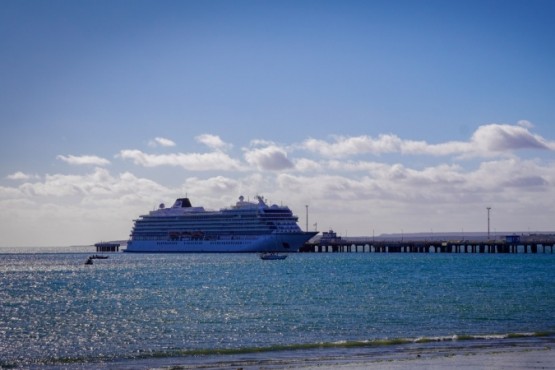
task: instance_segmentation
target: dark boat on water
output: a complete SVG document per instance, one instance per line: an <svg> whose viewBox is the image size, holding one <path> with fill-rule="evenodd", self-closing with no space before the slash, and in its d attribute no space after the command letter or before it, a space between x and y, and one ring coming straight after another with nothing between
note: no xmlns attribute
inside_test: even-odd
<svg viewBox="0 0 555 370"><path fill-rule="evenodd" d="M276 253L272 252L267 252L269 253L264 253L260 254L260 258L263 260L283 260L287 258L287 255L280 255Z"/></svg>

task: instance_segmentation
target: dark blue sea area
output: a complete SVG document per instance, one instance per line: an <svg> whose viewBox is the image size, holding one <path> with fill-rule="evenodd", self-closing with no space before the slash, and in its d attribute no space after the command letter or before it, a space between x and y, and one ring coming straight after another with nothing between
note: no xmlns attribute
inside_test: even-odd
<svg viewBox="0 0 555 370"><path fill-rule="evenodd" d="M83 263L94 251L81 248L53 248L47 249L3 248L0 252L0 368L145 368L178 366L195 367L222 367L230 364L279 366L309 359L337 359L355 356L394 356L423 348L441 351L447 348L480 346L513 345L555 340L555 254L397 254L351 253L291 254L283 261L263 261L255 254L140 254L110 253L108 259L97 259L91 266Z"/></svg>

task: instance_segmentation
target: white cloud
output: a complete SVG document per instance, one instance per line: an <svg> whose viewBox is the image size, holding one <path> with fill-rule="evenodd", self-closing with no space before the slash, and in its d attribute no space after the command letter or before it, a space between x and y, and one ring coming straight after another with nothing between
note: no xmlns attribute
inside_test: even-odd
<svg viewBox="0 0 555 370"><path fill-rule="evenodd" d="M69 164L74 165L87 165L102 166L109 165L110 161L104 158L92 155L88 155L78 156L70 155L66 156L62 155L58 155L57 158Z"/></svg>
<svg viewBox="0 0 555 370"><path fill-rule="evenodd" d="M203 206L210 209L219 209L225 206L232 204L233 200L241 194L241 185L244 181L244 179L235 179L223 176L216 176L207 178L191 177L187 178L182 187L182 193L188 195L194 207L195 206Z"/></svg>
<svg viewBox="0 0 555 370"><path fill-rule="evenodd" d="M7 202L23 197L23 194L19 188L15 187L8 187L0 186L0 198L3 202Z"/></svg>
<svg viewBox="0 0 555 370"><path fill-rule="evenodd" d="M271 145L263 148L245 149L244 155L246 162L260 170L285 170L294 168L294 164L288 159L286 150L275 145Z"/></svg>
<svg viewBox="0 0 555 370"><path fill-rule="evenodd" d="M296 170L301 172L312 171L321 171L323 167L321 164L316 161L310 159L302 158L301 158L294 161L294 165Z"/></svg>
<svg viewBox="0 0 555 370"><path fill-rule="evenodd" d="M232 148L232 145L224 142L219 136L208 134L204 134L196 137L195 138L196 141L205 145L211 149L220 151L220 150L224 151Z"/></svg>
<svg viewBox="0 0 555 370"><path fill-rule="evenodd" d="M275 142L267 140L261 139L253 139L249 143L251 147L262 147L273 146L277 145Z"/></svg>
<svg viewBox="0 0 555 370"><path fill-rule="evenodd" d="M555 150L555 142L549 142L538 135L532 134L527 127L521 126L504 125L496 124L480 126L472 136L471 141L477 152L483 152L487 153L512 151L522 149L530 149Z"/></svg>
<svg viewBox="0 0 555 370"><path fill-rule="evenodd" d="M325 157L338 158L354 155L368 153L375 154L399 152L403 140L394 135L380 135L377 139L364 135L365 136L349 137L338 136L334 138L335 142L331 143L322 140L312 139L306 140L303 144L304 148L310 151L315 152Z"/></svg>
<svg viewBox="0 0 555 370"><path fill-rule="evenodd" d="M531 129L535 126L532 123L526 120L521 120L516 123L520 126L529 129Z"/></svg>
<svg viewBox="0 0 555 370"><path fill-rule="evenodd" d="M346 161L330 160L325 164L325 168L330 170L340 172L359 172L361 171L373 173L379 172L384 170L384 168L388 168L387 164L377 162L359 161Z"/></svg>
<svg viewBox="0 0 555 370"><path fill-rule="evenodd" d="M27 174L24 173L20 171L16 172L5 177L8 179L13 180L28 180L34 178L34 176Z"/></svg>
<svg viewBox="0 0 555 370"><path fill-rule="evenodd" d="M240 170L241 166L240 162L221 152L203 153L185 153L163 154L151 154L145 153L139 150L121 150L118 156L124 159L131 159L136 165L140 165L146 167L171 166L181 167L188 170L199 171L205 171L220 170L227 171Z"/></svg>
<svg viewBox="0 0 555 370"><path fill-rule="evenodd" d="M167 147L171 147L176 146L176 143L173 141L169 139L160 137L156 137L156 138L150 141L149 142L149 146L153 147L160 146Z"/></svg>

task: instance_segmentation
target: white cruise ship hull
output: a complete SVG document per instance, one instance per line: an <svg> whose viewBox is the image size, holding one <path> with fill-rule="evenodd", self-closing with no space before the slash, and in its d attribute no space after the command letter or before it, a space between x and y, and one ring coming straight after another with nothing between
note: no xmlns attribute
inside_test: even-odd
<svg viewBox="0 0 555 370"><path fill-rule="evenodd" d="M233 238L222 238L214 240L130 240L127 245L125 252L144 253L245 253L268 252L298 252L299 248L318 232L289 232L287 233L277 233L254 236L237 236Z"/></svg>

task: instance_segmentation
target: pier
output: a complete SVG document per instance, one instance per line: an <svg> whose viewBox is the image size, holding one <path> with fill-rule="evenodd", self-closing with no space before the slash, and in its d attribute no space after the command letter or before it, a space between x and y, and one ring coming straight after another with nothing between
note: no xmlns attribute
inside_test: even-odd
<svg viewBox="0 0 555 370"><path fill-rule="evenodd" d="M106 242L100 242L95 244L96 250L98 252L117 252L119 251L120 243Z"/></svg>
<svg viewBox="0 0 555 370"><path fill-rule="evenodd" d="M378 240L372 237L345 238L337 237L330 239L324 238L306 243L298 252L319 253L440 253L553 253L555 242L555 237L551 236L537 237L524 237L509 235L505 239L493 240L412 240L408 239L396 240Z"/></svg>

